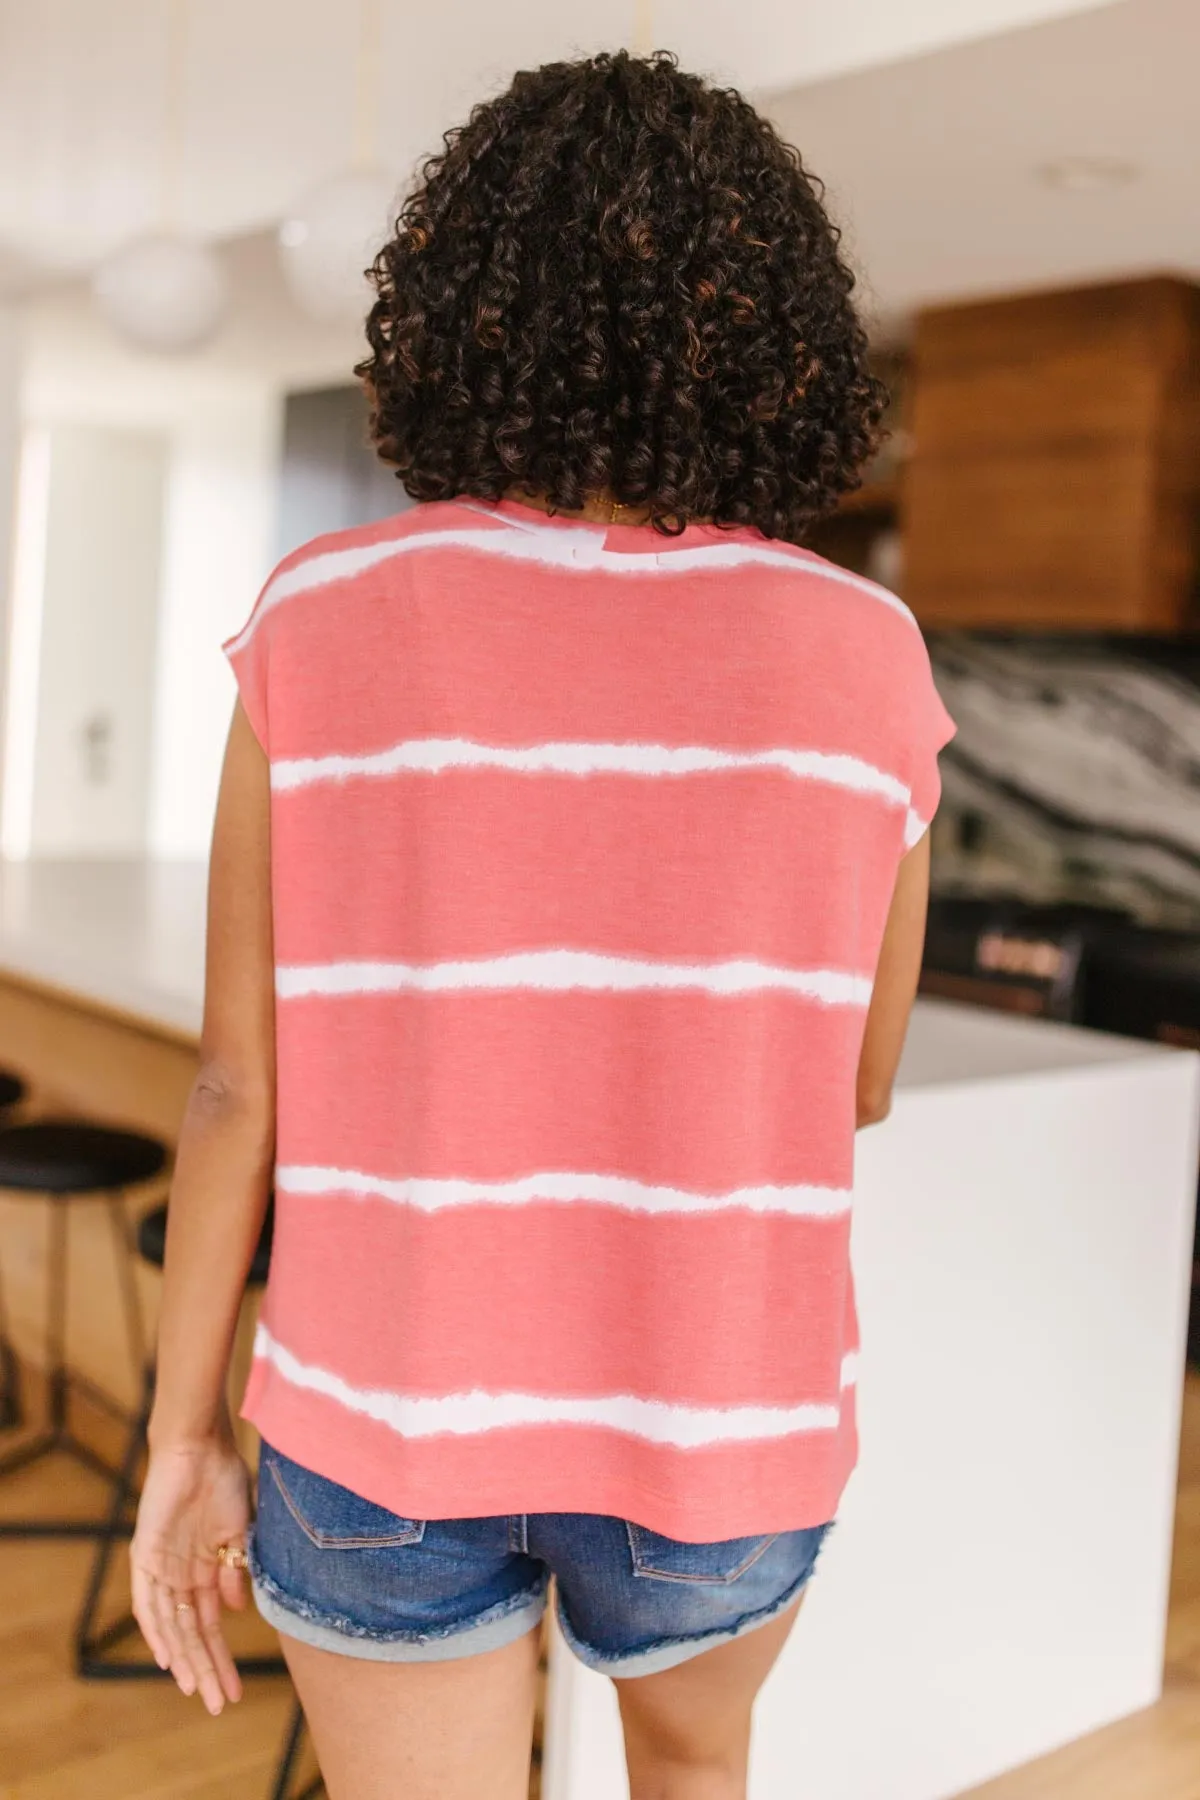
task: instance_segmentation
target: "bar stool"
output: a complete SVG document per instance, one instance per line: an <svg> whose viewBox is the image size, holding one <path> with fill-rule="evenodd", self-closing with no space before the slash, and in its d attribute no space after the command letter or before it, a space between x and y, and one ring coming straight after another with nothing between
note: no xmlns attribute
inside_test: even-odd
<svg viewBox="0 0 1200 1800"><path fill-rule="evenodd" d="M0 1069L0 1109L9 1109L25 1098L27 1090L24 1081L11 1071Z"/></svg>
<svg viewBox="0 0 1200 1800"><path fill-rule="evenodd" d="M128 1536L128 1508L136 1497L138 1470L145 1450L154 1389L154 1367L146 1364L142 1404L129 1436L115 1488L106 1531L100 1535L87 1589L74 1631L74 1661L77 1674L86 1679L126 1680L171 1678L151 1658L121 1659L109 1655L115 1647L137 1633L136 1622L128 1612L107 1626L97 1630L97 1614L118 1545ZM271 1800L286 1800L304 1729L303 1711L297 1701L291 1714L280 1757L273 1775ZM137 1254L149 1265L161 1270L165 1257L167 1205L158 1205L141 1218L136 1231ZM247 1290L261 1287L267 1279L273 1234L274 1197L267 1206L262 1229L247 1276ZM236 1666L243 1676L287 1674L287 1666L281 1655L236 1657ZM319 1778L293 1799L310 1800L324 1789Z"/></svg>
<svg viewBox="0 0 1200 1800"><path fill-rule="evenodd" d="M306 1723L302 1707L297 1699L290 1718L279 1760L276 1767L269 1800L288 1800L292 1773L303 1739ZM312 1800L326 1792L322 1777L319 1775L289 1800Z"/></svg>
<svg viewBox="0 0 1200 1800"><path fill-rule="evenodd" d="M148 1425L153 1401L155 1373L152 1362L143 1363L142 1401L128 1438L116 1478L108 1517L100 1530L86 1595L76 1623L74 1640L76 1673L86 1678L124 1680L161 1678L165 1673L150 1659L133 1660L109 1659L107 1652L137 1632L136 1620L128 1613L99 1631L96 1622L102 1593L118 1546L128 1537L129 1509L137 1497L139 1468L147 1446ZM136 1250L144 1262L159 1270L164 1266L168 1206L162 1204L151 1209L140 1219L136 1231ZM247 1288L260 1287L267 1281L273 1227L273 1200L268 1207L247 1279ZM287 1672L282 1657L276 1656L239 1659L238 1666L243 1674L277 1674Z"/></svg>
<svg viewBox="0 0 1200 1800"><path fill-rule="evenodd" d="M0 1478L59 1452L115 1483L119 1473L70 1430L67 1405L72 1387L86 1392L95 1405L125 1423L129 1412L66 1362L68 1216L73 1202L103 1198L108 1209L130 1355L138 1377L145 1365L145 1335L124 1205L126 1191L161 1174L169 1160L165 1144L148 1136L77 1120L44 1119L0 1128L0 1188L50 1202L50 1236L47 1276L45 1355L48 1402L46 1425L0 1460ZM95 1537L110 1529L108 1519L0 1519L0 1538ZM6 1397L5 1424L23 1423L15 1357L6 1329L0 1347L0 1360L13 1379Z"/></svg>
<svg viewBox="0 0 1200 1800"><path fill-rule="evenodd" d="M21 1422L20 1386L18 1364L9 1337L3 1306L3 1295L0 1291L0 1430L16 1426ZM10 1071L0 1069L0 1113L6 1112L24 1099L27 1091L24 1082Z"/></svg>

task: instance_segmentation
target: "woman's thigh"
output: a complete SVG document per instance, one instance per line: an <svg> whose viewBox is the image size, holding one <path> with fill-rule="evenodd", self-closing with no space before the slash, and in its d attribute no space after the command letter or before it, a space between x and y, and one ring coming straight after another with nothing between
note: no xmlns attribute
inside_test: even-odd
<svg viewBox="0 0 1200 1800"><path fill-rule="evenodd" d="M546 1570L524 1551L522 1521L504 1518L430 1521L403 1518L314 1472L264 1442L260 1458L257 1514L248 1547L255 1599L264 1617L276 1627L310 1725L331 1800L522 1800L527 1793L536 1678L538 1628L545 1605Z"/></svg>
<svg viewBox="0 0 1200 1800"><path fill-rule="evenodd" d="M753 1701L788 1635L830 1527L825 1526L710 1543L684 1543L623 1520L582 1515L540 1515L529 1519L529 1546L558 1576L558 1621L569 1645L585 1664L610 1675L616 1682L624 1727L632 1800L744 1800Z"/></svg>
<svg viewBox="0 0 1200 1800"><path fill-rule="evenodd" d="M625 1741L631 1800L741 1800L746 1793L753 1705L792 1628L803 1596L783 1614L749 1633L659 1673L616 1681Z"/></svg>
<svg viewBox="0 0 1200 1800"><path fill-rule="evenodd" d="M456 1660L424 1663L378 1662L342 1655L285 1636L281 1641L312 1735L330 1800L500 1800L523 1800L527 1797L538 1658L537 1630L502 1648Z"/></svg>

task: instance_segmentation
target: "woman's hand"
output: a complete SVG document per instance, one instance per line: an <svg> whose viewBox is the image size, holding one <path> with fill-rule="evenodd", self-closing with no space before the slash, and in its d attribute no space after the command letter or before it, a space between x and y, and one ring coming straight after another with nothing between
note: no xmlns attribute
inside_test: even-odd
<svg viewBox="0 0 1200 1800"><path fill-rule="evenodd" d="M152 1447L131 1547L133 1612L159 1667L170 1670L185 1696L198 1691L211 1715L219 1714L225 1702L241 1698L240 1680L221 1628L221 1603L241 1609L248 1598L244 1571L217 1557L221 1545L244 1551L251 1516L248 1473L229 1435L220 1434L199 1440Z"/></svg>

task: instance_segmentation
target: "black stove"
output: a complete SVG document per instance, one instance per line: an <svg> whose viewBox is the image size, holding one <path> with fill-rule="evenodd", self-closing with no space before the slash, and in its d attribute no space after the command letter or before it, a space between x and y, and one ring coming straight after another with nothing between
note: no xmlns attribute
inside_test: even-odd
<svg viewBox="0 0 1200 1800"><path fill-rule="evenodd" d="M1151 927L1120 910L1070 903L1038 905L1013 896L934 895L930 902L921 992L1188 1047L1200 1048L1200 933Z"/></svg>
<svg viewBox="0 0 1200 1800"><path fill-rule="evenodd" d="M1140 929L1130 915L1115 910L1076 904L1034 904L1014 896L934 896L930 903L922 982L922 992L1025 1014L1084 1024L1090 960L1102 944L1118 941Z"/></svg>

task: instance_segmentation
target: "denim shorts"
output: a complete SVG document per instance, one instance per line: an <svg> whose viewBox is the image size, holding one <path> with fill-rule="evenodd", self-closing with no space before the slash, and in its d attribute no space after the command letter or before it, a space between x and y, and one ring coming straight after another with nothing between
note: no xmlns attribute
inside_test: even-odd
<svg viewBox="0 0 1200 1800"><path fill-rule="evenodd" d="M683 1543L617 1518L583 1513L523 1514L439 1521L402 1518L307 1469L264 1442L260 1456L257 1514L248 1545L255 1600L263 1617L286 1636L345 1655L396 1662L450 1660L512 1644L541 1622L551 1575L555 1580L557 1618L569 1647L589 1667L620 1678L661 1672L771 1621L796 1601L811 1575L830 1525L705 1544Z"/></svg>

